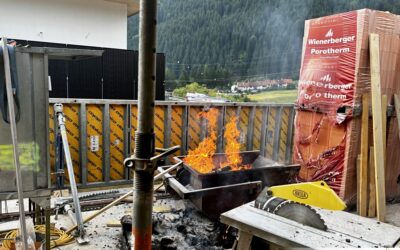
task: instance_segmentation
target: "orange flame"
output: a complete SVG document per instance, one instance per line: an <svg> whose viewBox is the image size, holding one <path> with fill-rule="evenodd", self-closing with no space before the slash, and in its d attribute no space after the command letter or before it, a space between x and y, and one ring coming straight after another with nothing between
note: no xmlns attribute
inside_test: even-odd
<svg viewBox="0 0 400 250"><path fill-rule="evenodd" d="M224 136L226 143L225 147L226 161L218 166L214 164L213 157L216 152L217 130L217 119L219 113L217 109L211 109L207 112L203 112L199 113L199 118L202 117L208 121L208 134L210 135L200 142L197 148L193 150L189 150L188 155L184 158L184 162L192 168L201 173L208 173L221 167L229 166L232 171L234 171L251 168L251 165L242 165L242 158L240 154L240 144L239 142L240 132L237 127L237 117L232 117L228 123L226 124Z"/></svg>
<svg viewBox="0 0 400 250"><path fill-rule="evenodd" d="M239 142L240 132L237 127L237 117L233 116L235 117L231 117L230 121L226 124L225 128L224 137L226 142L225 146L226 162L222 163L220 167L221 167L229 166L233 172L234 171L240 170L244 168L250 168L250 165L242 166L242 158L240 154L240 148L241 146Z"/></svg>
<svg viewBox="0 0 400 250"><path fill-rule="evenodd" d="M207 173L212 171L215 167L214 163L212 158L216 151L216 142L217 136L216 132L217 124L217 119L219 111L216 109L211 109L207 112L200 112L198 116L205 118L208 122L208 130L209 136L204 139L204 140L200 142L197 148L193 150L189 150L188 156L184 158L184 162L189 165L194 169L201 173Z"/></svg>

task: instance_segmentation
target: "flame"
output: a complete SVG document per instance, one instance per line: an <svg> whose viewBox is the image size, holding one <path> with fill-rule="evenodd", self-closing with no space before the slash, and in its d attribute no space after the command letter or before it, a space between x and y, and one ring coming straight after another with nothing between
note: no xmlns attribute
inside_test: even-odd
<svg viewBox="0 0 400 250"><path fill-rule="evenodd" d="M226 162L223 163L219 166L222 167L229 166L233 172L234 171L241 170L245 168L246 169L252 167L249 165L242 166L242 158L240 154L240 148L241 146L239 142L240 134L240 132L237 127L237 120L238 120L236 116L233 116L227 124L226 123L225 129L224 136L226 144L225 145Z"/></svg>
<svg viewBox="0 0 400 250"><path fill-rule="evenodd" d="M224 137L226 142L225 149L226 161L218 165L213 162L213 157L216 152L217 130L217 119L220 112L216 109L211 109L207 112L201 112L197 117L206 119L208 122L208 137L201 141L197 148L193 150L189 150L188 155L184 158L184 162L192 168L201 173L207 173L224 167L229 166L230 170L234 171L251 168L251 165L242 165L242 158L240 154L240 146L239 140L240 136L240 132L237 127L237 117L232 117L225 127Z"/></svg>
<svg viewBox="0 0 400 250"><path fill-rule="evenodd" d="M184 162L189 165L196 170L201 173L206 173L210 172L214 170L215 166L213 162L213 158L212 158L216 151L216 143L217 135L216 131L217 125L217 120L219 112L217 109L211 109L207 112L200 112L198 116L203 118L208 121L208 132L209 136L202 141L200 143L197 148L193 150L189 150L188 156L184 158Z"/></svg>

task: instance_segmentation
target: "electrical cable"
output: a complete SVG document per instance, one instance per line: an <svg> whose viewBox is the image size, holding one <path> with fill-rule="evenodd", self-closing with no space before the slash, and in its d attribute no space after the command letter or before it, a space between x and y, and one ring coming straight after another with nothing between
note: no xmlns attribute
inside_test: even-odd
<svg viewBox="0 0 400 250"><path fill-rule="evenodd" d="M60 229L54 228L56 227L51 227L50 232L51 237L56 239L50 241L50 247L52 248L69 244L74 240L74 237L68 234L64 231ZM9 240L3 240L2 245L3 248L8 249L13 249L13 243L15 243L15 238L16 238L18 234L18 230L12 230L6 234L4 238L8 239ZM44 234L46 233L46 229L45 225L36 225L35 227L34 225L35 232L40 234Z"/></svg>

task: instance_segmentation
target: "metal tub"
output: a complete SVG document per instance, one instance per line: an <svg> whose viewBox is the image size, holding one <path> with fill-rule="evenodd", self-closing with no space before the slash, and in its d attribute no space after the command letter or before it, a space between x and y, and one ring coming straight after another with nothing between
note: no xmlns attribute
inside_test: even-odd
<svg viewBox="0 0 400 250"><path fill-rule="evenodd" d="M205 174L200 173L185 164L178 172L175 180L168 180L168 184L183 198L188 198L195 204L198 209L202 211L211 218L217 219L221 213L248 202L254 200L263 187L290 183L293 175L299 170L299 165L284 165L263 157L259 155L259 151L248 151L241 153L243 164L251 164L253 168L239 171L227 171L213 172ZM225 154L222 153L214 155L213 159L216 165L225 161ZM177 160L184 158L178 156Z"/></svg>

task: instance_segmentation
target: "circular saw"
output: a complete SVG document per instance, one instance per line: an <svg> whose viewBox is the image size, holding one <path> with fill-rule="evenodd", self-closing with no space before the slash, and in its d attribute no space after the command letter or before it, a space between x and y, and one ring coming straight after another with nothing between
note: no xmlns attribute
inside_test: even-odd
<svg viewBox="0 0 400 250"><path fill-rule="evenodd" d="M324 221L313 207L315 207L332 210L343 210L347 207L345 204L329 186L323 181L316 182L314 182L291 184L271 187L265 187L255 201L255 207L277 215L311 227L326 231L327 227Z"/></svg>

